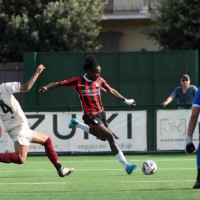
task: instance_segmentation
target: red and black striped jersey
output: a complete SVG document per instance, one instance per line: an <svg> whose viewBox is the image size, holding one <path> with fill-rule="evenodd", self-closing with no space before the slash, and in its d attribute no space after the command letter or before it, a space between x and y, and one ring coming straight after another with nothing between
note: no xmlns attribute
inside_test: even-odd
<svg viewBox="0 0 200 200"><path fill-rule="evenodd" d="M105 91L110 91L111 88L104 79L100 77L95 81L88 80L85 75L83 76L82 76L71 78L67 80L61 81L58 83L62 86L67 86L76 89L79 95L80 100L82 105L83 110L85 114L90 114L92 113L94 115L101 113L104 109L102 104L101 95L101 91L99 90L103 89Z"/></svg>

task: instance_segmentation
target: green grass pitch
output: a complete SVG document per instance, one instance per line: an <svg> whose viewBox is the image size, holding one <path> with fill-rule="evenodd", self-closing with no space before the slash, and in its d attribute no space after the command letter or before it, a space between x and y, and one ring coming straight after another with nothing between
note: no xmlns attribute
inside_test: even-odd
<svg viewBox="0 0 200 200"><path fill-rule="evenodd" d="M132 162L137 164L137 168L132 175L127 175L122 166L115 158L116 157L109 155L85 156L61 156L60 159L61 163L66 167L74 167L75 171L69 176L61 179L57 174L54 168L45 156L29 156L25 164L24 165L6 164L0 163L0 200L25 200L29 199L34 200L124 200L144 200L148 199L159 200L186 200L190 199L195 200L200 198L200 190L196 190L192 189L196 176L196 155L175 154L171 155L127 155L126 157L128 162ZM142 162L148 159L154 160L159 167L155 175L144 175L141 170Z"/></svg>

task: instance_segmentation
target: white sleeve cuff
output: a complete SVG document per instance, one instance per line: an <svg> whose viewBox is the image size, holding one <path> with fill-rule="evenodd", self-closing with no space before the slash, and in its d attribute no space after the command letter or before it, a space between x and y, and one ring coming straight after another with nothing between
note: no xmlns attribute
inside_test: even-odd
<svg viewBox="0 0 200 200"><path fill-rule="evenodd" d="M124 102L125 103L128 105L132 105L132 103L136 102L133 100L135 99L125 99Z"/></svg>

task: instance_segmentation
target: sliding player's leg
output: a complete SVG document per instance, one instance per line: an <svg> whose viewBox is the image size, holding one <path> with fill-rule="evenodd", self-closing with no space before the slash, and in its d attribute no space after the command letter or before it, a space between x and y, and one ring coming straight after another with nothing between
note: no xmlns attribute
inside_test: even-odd
<svg viewBox="0 0 200 200"><path fill-rule="evenodd" d="M1 153L0 156L0 162L7 163L23 164L26 160L27 155L29 148L30 142L32 135L31 131L26 125L22 124L21 125L16 127L16 128L11 129L8 133L10 137L14 142L15 153L5 152L7 153Z"/></svg>
<svg viewBox="0 0 200 200"><path fill-rule="evenodd" d="M0 162L5 163L23 164L26 160L27 154L29 147L30 146L24 146L19 143L20 142L15 142L14 145L15 149L15 153L5 152L7 153L0 153Z"/></svg>

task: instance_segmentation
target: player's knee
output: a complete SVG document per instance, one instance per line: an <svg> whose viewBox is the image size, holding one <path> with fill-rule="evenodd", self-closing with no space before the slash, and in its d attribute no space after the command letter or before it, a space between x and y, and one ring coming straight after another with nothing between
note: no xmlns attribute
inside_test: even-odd
<svg viewBox="0 0 200 200"><path fill-rule="evenodd" d="M48 137L44 143L43 146L45 146L52 145L52 141L50 137Z"/></svg>
<svg viewBox="0 0 200 200"><path fill-rule="evenodd" d="M26 160L26 158L22 158L20 155L19 159L19 163L17 164L24 164Z"/></svg>
<svg viewBox="0 0 200 200"><path fill-rule="evenodd" d="M20 160L18 164L20 164L20 165L25 163L25 160L21 159Z"/></svg>
<svg viewBox="0 0 200 200"><path fill-rule="evenodd" d="M106 139L107 139L109 143L115 143L115 139L113 135L114 134L108 133L110 134L106 134Z"/></svg>

